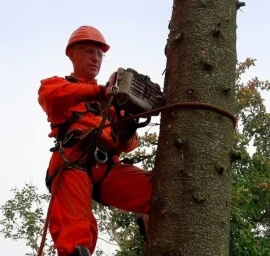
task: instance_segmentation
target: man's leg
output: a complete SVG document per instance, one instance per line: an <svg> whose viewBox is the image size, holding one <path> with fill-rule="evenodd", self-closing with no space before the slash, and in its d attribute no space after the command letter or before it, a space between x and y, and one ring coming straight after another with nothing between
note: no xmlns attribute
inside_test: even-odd
<svg viewBox="0 0 270 256"><path fill-rule="evenodd" d="M102 202L108 205L116 207L123 210L137 213L142 214L140 213L148 214L150 210L151 206L152 183L149 178L150 173L139 168L135 166L124 164L120 164L114 166L103 181L101 185L100 193Z"/></svg>
<svg viewBox="0 0 270 256"><path fill-rule="evenodd" d="M53 180L52 187L52 191L55 191L55 197L52 206L50 216L50 232L59 256L67 256L74 252L76 246L82 246L88 248L92 255L95 248L97 237L97 224L91 210L92 204L92 185L87 173L81 170L64 170L62 173L56 189L54 189L56 179Z"/></svg>

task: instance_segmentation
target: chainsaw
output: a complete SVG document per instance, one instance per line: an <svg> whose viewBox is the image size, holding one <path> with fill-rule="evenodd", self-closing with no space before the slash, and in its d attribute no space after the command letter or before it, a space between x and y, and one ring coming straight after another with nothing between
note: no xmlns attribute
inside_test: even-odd
<svg viewBox="0 0 270 256"><path fill-rule="evenodd" d="M158 108L162 105L163 101L163 94L161 91L160 87L157 83L153 83L149 77L145 75L139 73L133 69L129 68L125 70L125 69L120 67L117 71L112 74L109 81L106 85L106 91L107 95L112 93L113 88L114 99L113 103L114 107L118 110L124 110L129 113L133 115L152 110ZM117 88L117 90L114 89Z"/></svg>

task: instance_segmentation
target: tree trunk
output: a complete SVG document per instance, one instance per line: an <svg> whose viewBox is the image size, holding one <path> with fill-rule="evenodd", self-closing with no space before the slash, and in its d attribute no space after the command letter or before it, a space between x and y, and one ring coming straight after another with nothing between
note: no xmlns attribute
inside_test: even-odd
<svg viewBox="0 0 270 256"><path fill-rule="evenodd" d="M145 255L152 256L227 256L229 252L229 238L231 191L230 171L233 142L234 128L231 118L215 111L202 108L176 108L162 113L159 142L156 163L153 172L153 187L152 208L149 225L149 238ZM206 103L222 108L233 114L235 110L235 96L236 40L236 17L237 7L236 0L174 0L172 16L169 26L170 31L167 45L165 51L167 58L165 85L166 105L185 102Z"/></svg>

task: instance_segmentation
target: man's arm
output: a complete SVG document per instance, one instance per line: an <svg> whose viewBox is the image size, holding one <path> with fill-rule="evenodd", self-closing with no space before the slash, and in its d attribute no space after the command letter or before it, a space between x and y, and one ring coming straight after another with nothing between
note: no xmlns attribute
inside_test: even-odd
<svg viewBox="0 0 270 256"><path fill-rule="evenodd" d="M125 122L118 127L118 138L121 151L127 153L133 150L138 147L139 143L139 138L137 132L136 133L137 127L137 121L133 119L132 119Z"/></svg>
<svg viewBox="0 0 270 256"><path fill-rule="evenodd" d="M90 84L72 83L63 78L59 77L54 77L46 79L41 81L41 85L38 92L38 101L43 109L47 114L51 113L60 112L81 102L103 99L104 95L104 89L100 86L95 83Z"/></svg>

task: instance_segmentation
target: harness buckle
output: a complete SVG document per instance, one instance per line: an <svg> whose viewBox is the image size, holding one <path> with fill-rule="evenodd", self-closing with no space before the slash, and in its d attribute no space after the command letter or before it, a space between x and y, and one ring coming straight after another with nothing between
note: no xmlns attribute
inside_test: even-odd
<svg viewBox="0 0 270 256"><path fill-rule="evenodd" d="M102 164L106 163L108 159L108 155L107 152L106 152L102 150L98 147L97 146L94 152L94 156L95 160L99 163L103 163Z"/></svg>
<svg viewBox="0 0 270 256"><path fill-rule="evenodd" d="M64 146L71 140L74 135L74 133L69 133L67 132L63 141L60 142L62 142L62 146Z"/></svg>

